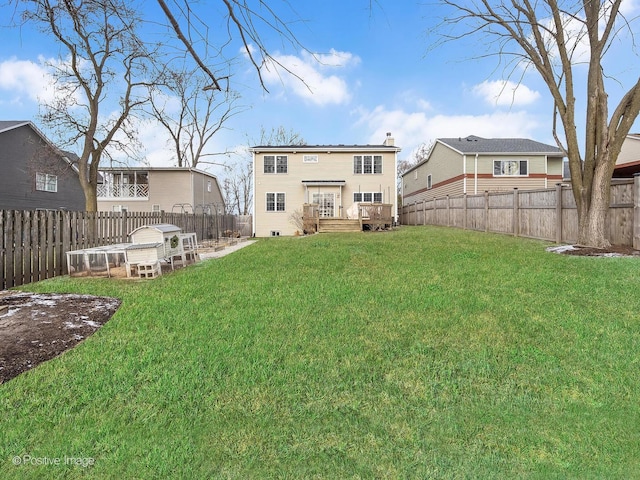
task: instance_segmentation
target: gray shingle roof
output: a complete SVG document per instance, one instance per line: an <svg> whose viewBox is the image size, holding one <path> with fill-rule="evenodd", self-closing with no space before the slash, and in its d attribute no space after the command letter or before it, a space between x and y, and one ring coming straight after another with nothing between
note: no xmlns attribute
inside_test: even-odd
<svg viewBox="0 0 640 480"><path fill-rule="evenodd" d="M488 139L471 135L464 138L439 138L438 141L464 154L487 153L526 153L563 155L561 150L558 147L541 143L533 140L522 138L498 138Z"/></svg>
<svg viewBox="0 0 640 480"><path fill-rule="evenodd" d="M26 124L27 124L31 123L28 121L16 121L0 120L0 132Z"/></svg>

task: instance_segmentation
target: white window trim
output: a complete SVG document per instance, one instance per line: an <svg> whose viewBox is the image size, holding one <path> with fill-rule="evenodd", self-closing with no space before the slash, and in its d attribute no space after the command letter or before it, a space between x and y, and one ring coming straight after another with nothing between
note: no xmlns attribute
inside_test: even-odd
<svg viewBox="0 0 640 480"><path fill-rule="evenodd" d="M263 155L263 174L268 175L283 175L288 174L288 155ZM266 169L266 158L273 158L273 171L269 172L265 171ZM279 159L280 161L284 160L284 171L278 171L279 165ZM283 167L282 163L280 163L280 167Z"/></svg>
<svg viewBox="0 0 640 480"><path fill-rule="evenodd" d="M354 175L380 175L384 173L384 169L383 167L384 161L384 157L381 155L353 155L353 171ZM371 172L365 172L365 158L370 156L371 162ZM379 167L380 171L376 173L376 159L379 159ZM356 159L359 159L360 162L358 170L356 167Z"/></svg>
<svg viewBox="0 0 640 480"><path fill-rule="evenodd" d="M281 213L286 212L286 192L265 192L265 211L268 213ZM269 204L268 199L268 195L274 195L274 210L269 210L268 205ZM283 203L283 209L281 210L278 209L278 195L284 195Z"/></svg>
<svg viewBox="0 0 640 480"><path fill-rule="evenodd" d="M53 193L57 193L57 188L58 184L57 175L54 175L38 172L36 174L36 190L41 191Z"/></svg>
<svg viewBox="0 0 640 480"><path fill-rule="evenodd" d="M427 177L427 189L432 189L432 174L428 174Z"/></svg>
<svg viewBox="0 0 640 480"><path fill-rule="evenodd" d="M384 193L382 192L354 192L353 195L353 199L354 203L384 203ZM372 200L368 201L364 200L364 195L365 195L367 194L371 195ZM375 195L379 195L381 200L379 201L375 201ZM362 200L357 200L356 197L357 195L361 196Z"/></svg>
<svg viewBox="0 0 640 480"><path fill-rule="evenodd" d="M528 159L522 159L512 158L510 159L493 160L492 165L493 169L492 171L493 177L529 177L529 163ZM518 173L516 174L503 173L505 170L507 162L518 162ZM499 162L500 166L499 170L502 173L496 174L496 164ZM519 173L521 172L523 163L524 163L527 173L523 174Z"/></svg>

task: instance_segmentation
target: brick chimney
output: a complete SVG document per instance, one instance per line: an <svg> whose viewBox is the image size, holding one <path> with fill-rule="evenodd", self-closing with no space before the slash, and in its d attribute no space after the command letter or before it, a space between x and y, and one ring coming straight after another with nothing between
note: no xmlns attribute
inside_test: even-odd
<svg viewBox="0 0 640 480"><path fill-rule="evenodd" d="M384 141L383 145L386 146L394 146L394 139L391 135L391 132L387 132L385 141Z"/></svg>

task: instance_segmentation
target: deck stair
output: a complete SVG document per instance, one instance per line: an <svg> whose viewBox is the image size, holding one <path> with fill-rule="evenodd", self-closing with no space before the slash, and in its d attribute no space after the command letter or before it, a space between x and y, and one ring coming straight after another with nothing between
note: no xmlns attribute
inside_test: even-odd
<svg viewBox="0 0 640 480"><path fill-rule="evenodd" d="M324 218L319 218L319 233L352 232L360 232L362 229L359 219Z"/></svg>

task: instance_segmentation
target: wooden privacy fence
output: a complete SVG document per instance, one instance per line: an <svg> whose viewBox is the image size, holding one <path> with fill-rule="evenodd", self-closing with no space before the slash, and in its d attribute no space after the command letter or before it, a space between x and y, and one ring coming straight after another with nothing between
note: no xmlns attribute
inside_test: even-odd
<svg viewBox="0 0 640 480"><path fill-rule="evenodd" d="M503 192L487 192L476 195L449 196L416 202L402 207L400 213L400 221L402 225L440 225L480 231L502 233L519 236L547 240L559 243L576 243L578 235L577 209L570 186L558 184L555 188L521 191L517 189ZM611 201L606 225L610 242L615 245L625 245L640 249L640 175L632 179L614 180L611 187Z"/></svg>
<svg viewBox="0 0 640 480"><path fill-rule="evenodd" d="M0 290L50 278L67 273L66 256L67 251L128 242L128 234L139 226L166 223L173 224L181 228L183 232L195 232L198 240L218 239L227 236L251 236L251 216L245 216L155 212L96 212L32 211L0 210L0 271L3 277Z"/></svg>

